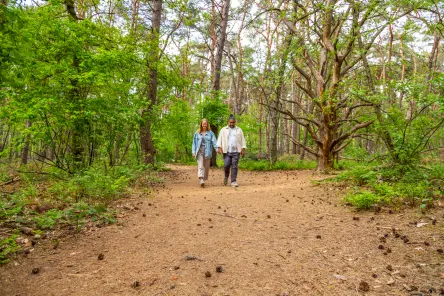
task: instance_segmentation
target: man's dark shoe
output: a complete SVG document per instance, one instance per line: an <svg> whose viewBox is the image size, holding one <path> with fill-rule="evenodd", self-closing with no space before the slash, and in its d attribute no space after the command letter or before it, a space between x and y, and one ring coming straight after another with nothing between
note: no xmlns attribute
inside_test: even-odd
<svg viewBox="0 0 444 296"><path fill-rule="evenodd" d="M227 185L228 181L228 178L226 177L224 177L224 182L223 180L224 185Z"/></svg>

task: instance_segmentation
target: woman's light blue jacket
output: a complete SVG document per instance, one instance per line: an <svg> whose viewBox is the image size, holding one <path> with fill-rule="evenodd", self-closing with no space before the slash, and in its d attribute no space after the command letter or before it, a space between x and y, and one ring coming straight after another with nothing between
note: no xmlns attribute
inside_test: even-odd
<svg viewBox="0 0 444 296"><path fill-rule="evenodd" d="M207 131L205 135L206 142L205 149L205 158L211 158L212 156L213 146L217 151L217 141L216 137L212 131ZM192 154L197 155L201 145L203 136L202 134L196 131L193 138L192 147Z"/></svg>

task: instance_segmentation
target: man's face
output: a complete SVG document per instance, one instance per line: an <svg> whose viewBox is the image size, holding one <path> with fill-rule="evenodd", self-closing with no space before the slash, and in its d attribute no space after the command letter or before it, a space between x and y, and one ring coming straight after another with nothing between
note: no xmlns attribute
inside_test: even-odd
<svg viewBox="0 0 444 296"><path fill-rule="evenodd" d="M236 121L232 119L231 118L228 122L228 124L230 128L234 128L235 126Z"/></svg>

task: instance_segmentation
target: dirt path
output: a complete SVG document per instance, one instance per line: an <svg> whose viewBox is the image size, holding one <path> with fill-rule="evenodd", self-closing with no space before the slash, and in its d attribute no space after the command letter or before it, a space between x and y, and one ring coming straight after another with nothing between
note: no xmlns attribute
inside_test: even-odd
<svg viewBox="0 0 444 296"><path fill-rule="evenodd" d="M62 240L55 251L49 243L40 245L29 255L0 268L0 295L247 295L409 295L409 290L437 295L444 289L444 255L436 251L444 248L444 210L441 206L425 216L421 216L416 209L393 213L355 213L341 204L342 188L313 186L310 180L313 176L310 171L274 172L240 172L238 180L241 186L237 189L222 185L222 170L212 170L207 188L198 188L195 167L175 166L172 172L165 173L165 186L156 188L152 197L135 197L127 201L135 210L126 212L119 225L96 229ZM429 224L419 228L416 223L422 221ZM39 274L32 274L32 268L39 268ZM430 217L436 217L437 223L433 226ZM104 260L98 260L98 254L104 254ZM216 272L216 267L222 267L222 272ZM206 277L207 270L212 277ZM392 227L399 229L393 233ZM364 293L359 288L370 291ZM407 237L407 243L401 239Z"/></svg>

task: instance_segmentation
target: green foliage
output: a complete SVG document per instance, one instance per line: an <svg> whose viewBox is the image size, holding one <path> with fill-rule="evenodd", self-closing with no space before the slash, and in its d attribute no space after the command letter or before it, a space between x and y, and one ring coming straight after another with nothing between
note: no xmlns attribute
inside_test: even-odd
<svg viewBox="0 0 444 296"><path fill-rule="evenodd" d="M197 104L196 110L200 118L207 118L212 126L220 128L227 124L228 117L230 113L229 108L228 110L228 105L224 103L222 96L218 95L213 98L208 97L204 97L204 98L201 102Z"/></svg>
<svg viewBox="0 0 444 296"><path fill-rule="evenodd" d="M239 162L239 168L252 171L263 171L286 170L295 170L308 169L312 169L316 168L316 163L311 161L304 161L298 160L294 161L278 160L273 166L269 161L265 160L252 160L246 159Z"/></svg>
<svg viewBox="0 0 444 296"><path fill-rule="evenodd" d="M38 228L43 229L48 229L53 227L55 223L60 221L64 216L64 215L63 211L56 209L51 209L42 215L36 216L34 219Z"/></svg>
<svg viewBox="0 0 444 296"><path fill-rule="evenodd" d="M56 225L65 224L76 225L78 230L88 221L98 222L101 224L105 224L114 223L116 220L113 212L108 211L106 207L100 204L92 205L82 201L74 204L63 210L55 209L51 209L41 215L34 217L36 224L39 229L51 229Z"/></svg>
<svg viewBox="0 0 444 296"><path fill-rule="evenodd" d="M108 211L104 205L99 204L92 206L84 202L74 203L69 209L67 209L64 211L68 221L74 221L76 225L78 230L82 227L85 222L90 220L94 222L98 222L100 224L105 224L116 223L115 214L116 213Z"/></svg>
<svg viewBox="0 0 444 296"><path fill-rule="evenodd" d="M74 177L69 180L68 184L69 188L73 188L75 193L76 191L85 197L93 199L109 199L117 197L124 194L124 190L127 186L130 178L124 174L121 175L105 174L104 175L102 171L95 168L90 168L82 174Z"/></svg>
<svg viewBox="0 0 444 296"><path fill-rule="evenodd" d="M340 181L344 181L346 180L350 182L355 185L362 186L372 182L376 181L377 174L376 173L372 167L366 166L356 166L340 174L336 179L336 180Z"/></svg>
<svg viewBox="0 0 444 296"><path fill-rule="evenodd" d="M27 196L20 192L19 193L10 195L11 196L3 195L1 196L0 201L0 220L4 220L13 217L15 217L23 213L24 209L29 203Z"/></svg>
<svg viewBox="0 0 444 296"><path fill-rule="evenodd" d="M143 173L148 169L144 166L137 166L133 167L125 166L117 166L104 170L103 168L95 167L91 167L86 169L80 173L73 176L65 181L57 181L48 188L48 193L54 198L62 201L71 202L77 202L84 198L94 201L108 202L114 199L124 196L126 193L126 189L132 181L139 177Z"/></svg>
<svg viewBox="0 0 444 296"><path fill-rule="evenodd" d="M359 209L365 209L374 204L399 204L400 202L411 206L419 206L423 210L433 206L433 201L437 198L442 198L444 191L442 188L442 177L444 170L442 165L434 166L430 168L422 167L415 167L398 165L393 167L384 166L382 167L358 166L344 172L334 179L335 181L346 182L352 185L366 188L364 191L360 190L354 193L350 193L345 197L345 201L355 206Z"/></svg>
<svg viewBox="0 0 444 296"><path fill-rule="evenodd" d="M21 248L17 245L16 240L17 236L19 235L15 234L9 236L4 239L0 240L0 265L3 264L7 263L9 261L8 256L9 255L14 253Z"/></svg>
<svg viewBox="0 0 444 296"><path fill-rule="evenodd" d="M170 100L168 109L163 116L163 123L156 132L157 148L159 152L157 156L157 161L174 162L186 162L191 160L191 144L193 135L196 129L195 124L195 119L189 104L183 100L174 98Z"/></svg>
<svg viewBox="0 0 444 296"><path fill-rule="evenodd" d="M371 192L367 191L362 191L357 193L348 195L344 198L345 202L352 204L355 207L359 210L364 210L369 209L380 201L380 198L375 194Z"/></svg>

